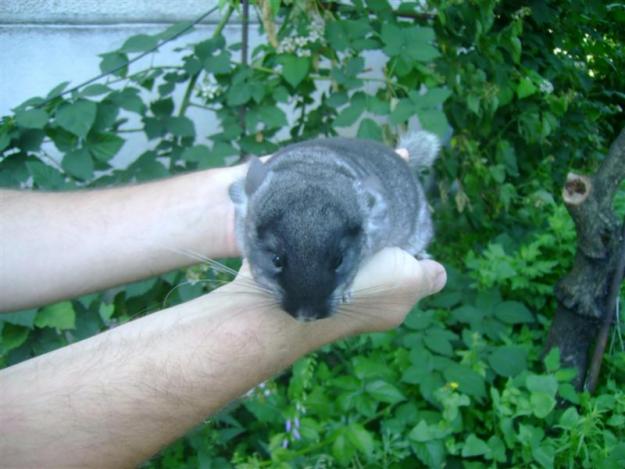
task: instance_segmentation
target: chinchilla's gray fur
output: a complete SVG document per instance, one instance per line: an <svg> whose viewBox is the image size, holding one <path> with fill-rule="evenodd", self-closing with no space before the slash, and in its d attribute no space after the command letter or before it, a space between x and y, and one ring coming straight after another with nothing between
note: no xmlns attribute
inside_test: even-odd
<svg viewBox="0 0 625 469"><path fill-rule="evenodd" d="M420 258L427 257L426 248L433 235L432 222L424 192L416 174L417 169L430 166L436 157L440 144L436 136L427 132L419 131L404 137L398 147L408 149L410 165L387 147L374 141L338 138L312 140L288 146L276 153L265 165L255 158L251 163L246 178L233 184L229 192L236 208L236 237L244 256L248 258L254 278L262 285L274 292L284 309L298 319L307 320L325 317L333 313L341 301L349 297L349 288L362 261L384 247L399 247Z"/></svg>

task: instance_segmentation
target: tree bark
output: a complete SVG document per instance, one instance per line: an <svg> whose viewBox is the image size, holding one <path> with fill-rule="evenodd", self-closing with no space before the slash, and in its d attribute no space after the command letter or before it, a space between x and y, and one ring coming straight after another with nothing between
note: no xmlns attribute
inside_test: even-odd
<svg viewBox="0 0 625 469"><path fill-rule="evenodd" d="M580 391L584 384L588 367L588 357L603 318L609 314L610 288L615 275L621 275L617 268L623 242L623 229L612 209L613 198L621 181L625 179L625 127L612 144L606 157L595 175L585 176L569 173L562 194L566 206L575 224L577 235L577 249L574 264L570 272L559 281L555 288L555 294L558 304L546 343L546 352L554 347L560 347L562 366L577 368L578 374L573 384Z"/></svg>

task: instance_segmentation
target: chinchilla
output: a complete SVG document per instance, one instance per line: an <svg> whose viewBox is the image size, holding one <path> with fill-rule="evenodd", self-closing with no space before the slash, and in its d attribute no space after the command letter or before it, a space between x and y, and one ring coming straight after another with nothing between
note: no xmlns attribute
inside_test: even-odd
<svg viewBox="0 0 625 469"><path fill-rule="evenodd" d="M435 160L440 147L439 139L431 133L419 130L402 138L398 147L407 149L409 157L408 163L391 149L377 142L358 139L332 138L307 141L285 147L264 164L258 158L252 158L246 177L230 186L230 195L236 210L235 233L240 249L249 262L252 274L258 283L272 292L285 311L297 319L304 321L329 317L350 295L350 286L363 260L385 247L399 247L419 258L427 257L426 248L434 233L428 204L417 173Z"/></svg>

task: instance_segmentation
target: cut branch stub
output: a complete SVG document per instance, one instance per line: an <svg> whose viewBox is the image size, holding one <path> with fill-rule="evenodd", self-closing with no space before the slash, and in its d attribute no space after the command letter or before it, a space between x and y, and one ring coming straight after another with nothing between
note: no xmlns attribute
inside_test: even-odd
<svg viewBox="0 0 625 469"><path fill-rule="evenodd" d="M592 189L591 179L586 176L573 173L568 173L562 193L563 200L568 205L579 205L585 201Z"/></svg>

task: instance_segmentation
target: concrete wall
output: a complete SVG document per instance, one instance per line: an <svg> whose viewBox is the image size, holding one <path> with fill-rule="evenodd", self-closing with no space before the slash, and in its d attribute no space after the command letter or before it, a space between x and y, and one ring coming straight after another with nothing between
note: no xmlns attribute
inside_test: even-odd
<svg viewBox="0 0 625 469"><path fill-rule="evenodd" d="M129 36L141 33L153 34L164 30L169 23L194 20L217 4L216 0L172 0L0 0L0 115L7 115L14 107L33 96L45 96L55 85L68 80L74 86L98 74L100 59L97 55L120 47ZM178 63L180 55L173 52L174 48L210 36L221 15L217 12L210 16L192 32L168 44L158 53L145 58L136 65L140 67L150 63L166 65ZM116 165L126 165L150 146L141 135L128 135L126 144L114 161ZM190 112L190 117L195 120L200 139L216 130L216 122L206 115L195 116ZM240 26L234 16L229 25L224 31L225 37L234 42L240 37ZM250 29L252 43L258 42L257 28L253 23ZM63 157L50 145L48 149L56 160Z"/></svg>
<svg viewBox="0 0 625 469"><path fill-rule="evenodd" d="M152 0L0 0L0 115L6 114L11 108L32 96L45 94L58 83L69 80L73 84L77 84L97 74L99 61L98 54L112 50L120 46L128 36L144 32L151 33L157 32L167 27L164 23L195 19L215 5L217 1L183 0L170 1ZM183 44L204 35L208 35L220 17L218 12L207 19L206 23L197 27L197 32L179 39L177 45ZM159 62L171 63L175 60L170 47L156 57ZM238 37L239 28L235 25L227 29L227 35Z"/></svg>

